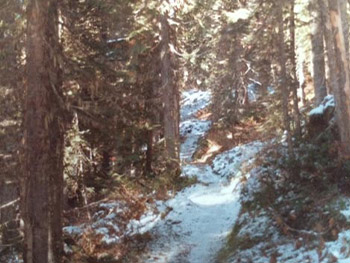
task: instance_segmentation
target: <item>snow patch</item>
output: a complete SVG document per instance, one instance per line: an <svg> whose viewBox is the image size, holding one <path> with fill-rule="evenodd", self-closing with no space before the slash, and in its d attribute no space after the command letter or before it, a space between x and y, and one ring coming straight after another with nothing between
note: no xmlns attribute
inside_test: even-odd
<svg viewBox="0 0 350 263"><path fill-rule="evenodd" d="M197 184L184 189L177 193L175 197L167 201L163 204L159 204L159 209L164 211L164 207L172 208L164 220L158 220L152 230L152 232L158 239L154 241L151 245L149 254L145 255L141 262L149 263L180 262L203 263L213 262L213 257L223 244L235 221L239 213L241 205L239 200L240 196L242 174L240 170L244 163L250 159L253 160L254 154L262 149L264 143L258 142L254 142L247 145L238 146L227 152L221 154L214 160L216 165L197 165L191 164L183 166L183 176L197 176L198 180L205 184ZM236 176L229 178L228 174ZM226 169L231 169L228 173Z"/></svg>
<svg viewBox="0 0 350 263"><path fill-rule="evenodd" d="M143 234L149 231L154 227L158 220L160 220L160 215L157 215L152 212L153 211L148 211L146 214L142 215L142 217L138 220L131 220L129 223L127 228L128 230L127 232L131 234L131 235L138 234Z"/></svg>
<svg viewBox="0 0 350 263"><path fill-rule="evenodd" d="M241 163L249 160L253 161L256 154L264 147L264 143L259 141L255 141L257 142L252 142L248 144L235 147L232 149L217 156L214 160L212 166L213 172L223 177L227 177L235 175L236 172L240 170Z"/></svg>
<svg viewBox="0 0 350 263"><path fill-rule="evenodd" d="M194 116L197 112L205 108L209 105L211 101L212 95L210 91L204 91L193 89L192 90L184 91L182 93L181 108L180 112L181 118L181 120L185 120L189 118Z"/></svg>
<svg viewBox="0 0 350 263"><path fill-rule="evenodd" d="M325 111L329 108L333 108L335 107L335 103L334 96L332 95L327 95L324 99L320 105L313 109L308 113L309 116L316 115L323 115Z"/></svg>
<svg viewBox="0 0 350 263"><path fill-rule="evenodd" d="M241 169L244 163L252 161L255 155L263 148L264 144L260 142L253 142L249 144L238 146L217 156L211 165L203 164L182 164L182 176L196 177L199 183L186 188L179 192L170 200L164 202L156 201L157 209L163 213L162 219L150 213L145 215L145 224L140 224L150 230L156 238L150 245L149 252L144 255L139 262L146 263L166 263L175 262L208 263L213 262L214 257L223 244L233 225L238 216L241 205L239 200L240 196L242 174ZM185 141L181 146L180 158L184 161L191 161L191 157L198 146L198 141L210 128L211 122L196 119L195 114L209 105L211 98L211 92L197 90L183 91L182 102L180 132Z"/></svg>

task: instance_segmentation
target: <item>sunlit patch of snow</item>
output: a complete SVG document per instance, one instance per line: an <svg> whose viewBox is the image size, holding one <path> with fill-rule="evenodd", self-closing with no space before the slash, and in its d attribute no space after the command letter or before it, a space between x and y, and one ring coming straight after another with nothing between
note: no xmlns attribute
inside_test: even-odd
<svg viewBox="0 0 350 263"><path fill-rule="evenodd" d="M204 135L206 133L210 127L211 123L210 121L202 121L195 119L192 119L188 120L181 122L180 127L180 135L182 136L186 136L191 135L191 136L195 135L200 136Z"/></svg>
<svg viewBox="0 0 350 263"><path fill-rule="evenodd" d="M212 95L210 91L203 91L192 89L193 90L183 91L182 93L181 108L180 112L181 120L185 120L189 118L194 116L198 111L203 109L207 107L210 104Z"/></svg>
<svg viewBox="0 0 350 263"><path fill-rule="evenodd" d="M210 129L211 123L210 121L202 121L195 119L191 119L185 121L180 124L180 134L185 137L185 140L180 149L180 158L187 161L191 160L192 156L196 150L198 146L198 142L201 137L203 137L206 132Z"/></svg>
<svg viewBox="0 0 350 263"><path fill-rule="evenodd" d="M186 139L180 148L180 158L185 161L191 161L192 157L198 146L198 142L200 138L202 138L209 129L211 125L211 121L204 120L200 120L195 118L195 114L200 110L208 106L211 100L211 91L190 90L188 91L183 91L182 95L180 116L181 115L180 131L180 135Z"/></svg>
<svg viewBox="0 0 350 263"><path fill-rule="evenodd" d="M242 162L250 160L254 160L255 155L264 147L264 143L257 141L256 142L252 142L248 144L235 147L228 151L218 155L213 161L212 167L214 173L219 174L224 177L228 177L228 176L233 175L238 171Z"/></svg>
<svg viewBox="0 0 350 263"><path fill-rule="evenodd" d="M327 95L324 99L320 105L313 109L308 113L309 116L314 115L321 115L329 108L334 108L335 106L334 96L332 95Z"/></svg>
<svg viewBox="0 0 350 263"><path fill-rule="evenodd" d="M232 254L227 262L232 263L247 263L251 262L258 263L272 262L295 263L302 263L307 262L314 263L350 263L350 230L341 231L338 235L337 240L325 243L320 250L322 240L317 239L313 240L308 238L304 239L300 237L297 245L294 237L283 235L277 226L272 214L267 210L257 208L254 212L250 212L242 213L237 220L236 223L239 228L236 237L237 239L251 241L251 246L247 249L242 248L236 251ZM260 191L264 191L262 187L261 180L262 180L267 168L261 167L256 167L245 175L247 181L242 192L241 200L244 202L253 201L254 195ZM350 215L349 200L341 198L338 204L347 208L340 211L346 218ZM280 196L276 202L283 201L283 198L293 199L294 193L291 189L284 197ZM275 171L277 180L281 171Z"/></svg>
<svg viewBox="0 0 350 263"><path fill-rule="evenodd" d="M205 206L212 206L226 204L232 202L233 197L233 193L238 187L239 179L235 178L237 179L232 179L230 184L226 186L221 186L221 185L211 189L207 189L206 188L204 192L198 192L193 195L189 196L189 199L194 203L198 205Z"/></svg>
<svg viewBox="0 0 350 263"><path fill-rule="evenodd" d="M189 164L182 167L182 172L181 176L185 176L190 178L195 177L196 177L199 182L206 183L213 183L218 182L218 179L222 179L217 176L213 176L212 173L210 166L206 165L198 165L192 164L194 165Z"/></svg>
<svg viewBox="0 0 350 263"><path fill-rule="evenodd" d="M339 233L337 241L327 242L326 243L327 252L331 254L336 257L339 261L340 262L350 262L350 245L349 247L350 241L350 230L347 230L340 233Z"/></svg>
<svg viewBox="0 0 350 263"><path fill-rule="evenodd" d="M242 191L241 196L241 200L242 202L246 202L253 201L254 197L255 194L261 191L263 187L260 181L260 177L255 175L261 173L263 168L259 167L253 169L245 175L245 177L247 180L246 184L244 186L244 191Z"/></svg>
<svg viewBox="0 0 350 263"><path fill-rule="evenodd" d="M247 145L238 146L217 156L212 165L202 164L188 164L182 166L182 176L196 177L199 183L186 188L179 192L171 199L165 202L156 202L157 210L164 214L164 219L157 218L153 215L149 214L151 233L155 236L155 240L150 244L149 251L141 258L140 263L172 263L176 262L187 263L213 263L214 257L224 242L236 219L241 207L239 199L240 195L242 174L240 171L243 164L253 160L255 154L261 150L264 144L260 142L254 142ZM207 132L211 125L210 121L202 121L195 118L195 114L209 105L211 98L210 92L195 90L183 91L180 131L185 140L181 147L181 158L189 162L198 145L199 138Z"/></svg>
<svg viewBox="0 0 350 263"><path fill-rule="evenodd" d="M346 209L347 210L341 210L340 213L345 216L345 217L348 223L349 221L350 223L350 210Z"/></svg>
<svg viewBox="0 0 350 263"><path fill-rule="evenodd" d="M242 249L238 250L232 255L228 261L230 263L248 263L252 262L257 263L275 262L292 263L306 263L304 262L314 263L319 262L319 257L316 249L309 249L306 244L297 248L293 239L289 239L281 235L274 222L266 213L262 212L260 214L253 216L251 214L245 213L240 216L237 223L242 225L242 227L237 234L237 238L244 238L247 240L256 240L251 244L255 244L253 246L247 249ZM271 260L275 256L276 261ZM301 238L301 243L305 242Z"/></svg>
<svg viewBox="0 0 350 263"><path fill-rule="evenodd" d="M217 144L213 141L209 140L207 140L209 149L206 152L198 161L197 159L197 163L206 163L208 159L214 155L216 153L223 147Z"/></svg>
<svg viewBox="0 0 350 263"><path fill-rule="evenodd" d="M141 262L164 263L177 262L208 263L213 261L213 258L224 242L226 237L237 217L241 206L239 201L241 186L240 182L242 177L240 170L244 162L253 157L255 153L262 149L263 143L255 142L248 145L244 145L236 147L230 151L221 154L216 160L216 173L213 172L213 168L209 165L196 165L192 164L183 166L183 174L186 176L197 176L198 180L206 184L197 184L187 188L177 193L175 197L165 202L165 205L160 205L159 210L164 211L164 207L171 207L172 209L167 215L164 220L159 220L151 232L158 238L150 246L150 253L143 258ZM231 161L236 164L231 166ZM226 169L231 169L228 173Z"/></svg>
<svg viewBox="0 0 350 263"><path fill-rule="evenodd" d="M158 215L152 212L153 211L148 211L146 214L142 215L142 217L138 220L131 220L128 225L127 229L128 229L127 233L131 233L131 235L136 234L143 234L149 231L154 227L158 220L160 220L160 215Z"/></svg>

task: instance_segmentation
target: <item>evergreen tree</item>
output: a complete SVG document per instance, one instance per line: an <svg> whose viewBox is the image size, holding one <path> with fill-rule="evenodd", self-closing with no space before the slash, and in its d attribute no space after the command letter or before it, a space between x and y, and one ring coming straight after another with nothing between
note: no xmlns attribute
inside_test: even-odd
<svg viewBox="0 0 350 263"><path fill-rule="evenodd" d="M61 87L60 65L55 54L60 54L60 48L58 40L58 10L56 1L30 1L27 7L27 45L26 96L25 119L24 123L25 131L24 139L23 184L22 198L23 206L22 212L24 221L24 263L41 262L61 262L63 248L62 239L62 205L63 183L63 132L62 105L60 105Z"/></svg>

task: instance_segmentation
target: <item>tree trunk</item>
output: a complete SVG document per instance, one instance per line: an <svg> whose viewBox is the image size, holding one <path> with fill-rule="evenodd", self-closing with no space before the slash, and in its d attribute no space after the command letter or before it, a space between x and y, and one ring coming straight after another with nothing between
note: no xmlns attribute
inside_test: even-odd
<svg viewBox="0 0 350 263"><path fill-rule="evenodd" d="M335 59L336 56L334 46L334 40L332 32L332 27L328 10L329 10L328 5L328 0L319 0L319 4L321 12L321 16L324 34L325 46L326 48L327 62L326 64L329 77L328 82L329 83L328 92L332 92L333 94L333 90L339 90L338 84L336 60Z"/></svg>
<svg viewBox="0 0 350 263"><path fill-rule="evenodd" d="M339 1L340 9L340 13L342 25L343 31L346 55L349 62L349 24L348 19L349 19L347 11L347 5L348 5L346 0L341 0Z"/></svg>
<svg viewBox="0 0 350 263"><path fill-rule="evenodd" d="M294 0L292 0L290 8L290 43L290 59L292 67L293 83L291 83L292 92L293 100L294 122L295 122L295 133L296 137L301 137L301 128L300 113L298 105L298 98L297 91L299 84L297 76L296 67L296 63L295 42L295 24L294 3L295 5Z"/></svg>
<svg viewBox="0 0 350 263"><path fill-rule="evenodd" d="M161 36L162 40L161 61L162 67L161 71L162 95L164 110L164 133L166 152L168 158L175 161L179 161L179 96L177 87L175 82L173 70L172 66L171 55L169 45L171 43L170 32L170 27L168 23L168 19L167 14L161 15Z"/></svg>
<svg viewBox="0 0 350 263"><path fill-rule="evenodd" d="M286 61L284 37L283 11L283 2L276 5L277 11L278 35L277 45L278 51L278 61L280 72L280 87L282 94L282 102L283 122L284 130L287 136L288 149L289 157L294 159L294 155L292 141L289 115L288 111L289 97L289 91L287 85Z"/></svg>
<svg viewBox="0 0 350 263"><path fill-rule="evenodd" d="M61 263L62 249L62 221L63 169L63 132L59 100L61 83L59 66L56 55L60 53L58 42L58 30L57 1L51 0L31 0L27 5L27 67L26 108L24 125L25 129L24 140L24 156L23 171L22 208L24 223L24 263L54 262Z"/></svg>
<svg viewBox="0 0 350 263"><path fill-rule="evenodd" d="M334 42L334 47L336 62L335 68L332 70L336 71L330 74L336 76L336 80L332 80L338 84L333 87L336 103L336 109L337 123L339 128L342 147L341 152L342 156L348 158L350 155L350 88L349 69L344 38L341 18L340 13L340 6L338 0L328 0L329 8L329 12L330 22L332 26L332 38Z"/></svg>
<svg viewBox="0 0 350 263"><path fill-rule="evenodd" d="M325 64L324 53L323 32L321 18L321 12L320 7L317 0L310 0L309 8L311 19L312 24L311 31L312 58L313 68L313 78L315 97L315 104L318 105L322 102L324 98L327 94L327 91L325 79Z"/></svg>

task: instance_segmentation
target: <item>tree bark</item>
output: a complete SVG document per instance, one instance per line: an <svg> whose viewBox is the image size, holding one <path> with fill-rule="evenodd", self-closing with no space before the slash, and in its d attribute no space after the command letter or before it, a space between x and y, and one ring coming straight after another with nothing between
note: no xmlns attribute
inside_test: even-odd
<svg viewBox="0 0 350 263"><path fill-rule="evenodd" d="M294 4L295 6L294 0L292 0L290 8L290 39L291 43L290 44L290 59L292 67L293 83L291 83L292 92L293 100L293 105L295 128L295 133L296 137L300 138L301 136L301 128L300 113L298 105L298 98L297 91L299 84L297 76L296 67L296 63L295 42L295 21Z"/></svg>
<svg viewBox="0 0 350 263"><path fill-rule="evenodd" d="M336 112L337 122L339 129L341 141L341 155L346 158L350 157L350 85L349 70L344 37L340 12L339 0L328 0L329 8L329 20L332 26L332 38L334 43L334 47L336 63L332 70L331 75L337 76L331 81L335 83L335 87L333 87L336 103Z"/></svg>
<svg viewBox="0 0 350 263"><path fill-rule="evenodd" d="M175 82L169 45L171 43L170 32L170 27L168 23L168 17L166 13L161 16L161 37L162 41L161 60L162 67L161 72L162 95L164 112L164 133L166 152L168 158L175 161L179 162L179 97L178 90L177 86Z"/></svg>
<svg viewBox="0 0 350 263"><path fill-rule="evenodd" d="M310 0L309 8L311 19L312 24L311 25L311 38L312 52L313 74L313 78L315 97L315 104L318 105L322 102L324 98L327 94L326 81L324 51L323 32L321 18L321 12L320 7L317 0Z"/></svg>
<svg viewBox="0 0 350 263"><path fill-rule="evenodd" d="M278 61L280 72L280 87L282 94L282 102L283 122L284 130L287 136L288 152L290 158L294 158L294 155L292 141L290 125L290 119L288 111L289 100L289 91L287 85L286 61L285 47L284 38L284 31L283 10L284 2L283 2L276 5L278 29L278 38L277 42L278 54Z"/></svg>
<svg viewBox="0 0 350 263"><path fill-rule="evenodd" d="M325 48L327 57L327 61L326 65L328 73L329 78L328 81L329 85L328 86L328 92L333 93L333 90L339 90L338 84L336 60L335 59L336 56L334 46L334 40L332 32L332 27L328 10L329 10L328 4L328 0L319 0L319 4L321 12L322 25L323 25Z"/></svg>
<svg viewBox="0 0 350 263"><path fill-rule="evenodd" d="M61 52L58 43L58 26L57 1L51 0L30 0L27 7L27 65L26 78L27 82L26 91L26 105L24 126L25 130L24 137L24 150L22 201L22 210L24 222L24 263L50 262L57 263L61 262L62 250L62 220L63 168L63 132L60 106L58 98L60 94L61 79L57 56Z"/></svg>
<svg viewBox="0 0 350 263"><path fill-rule="evenodd" d="M347 9L348 5L346 0L339 0L340 9L340 13L342 25L344 38L345 48L346 52L346 56L349 62L349 24L348 20L349 18L347 13Z"/></svg>

